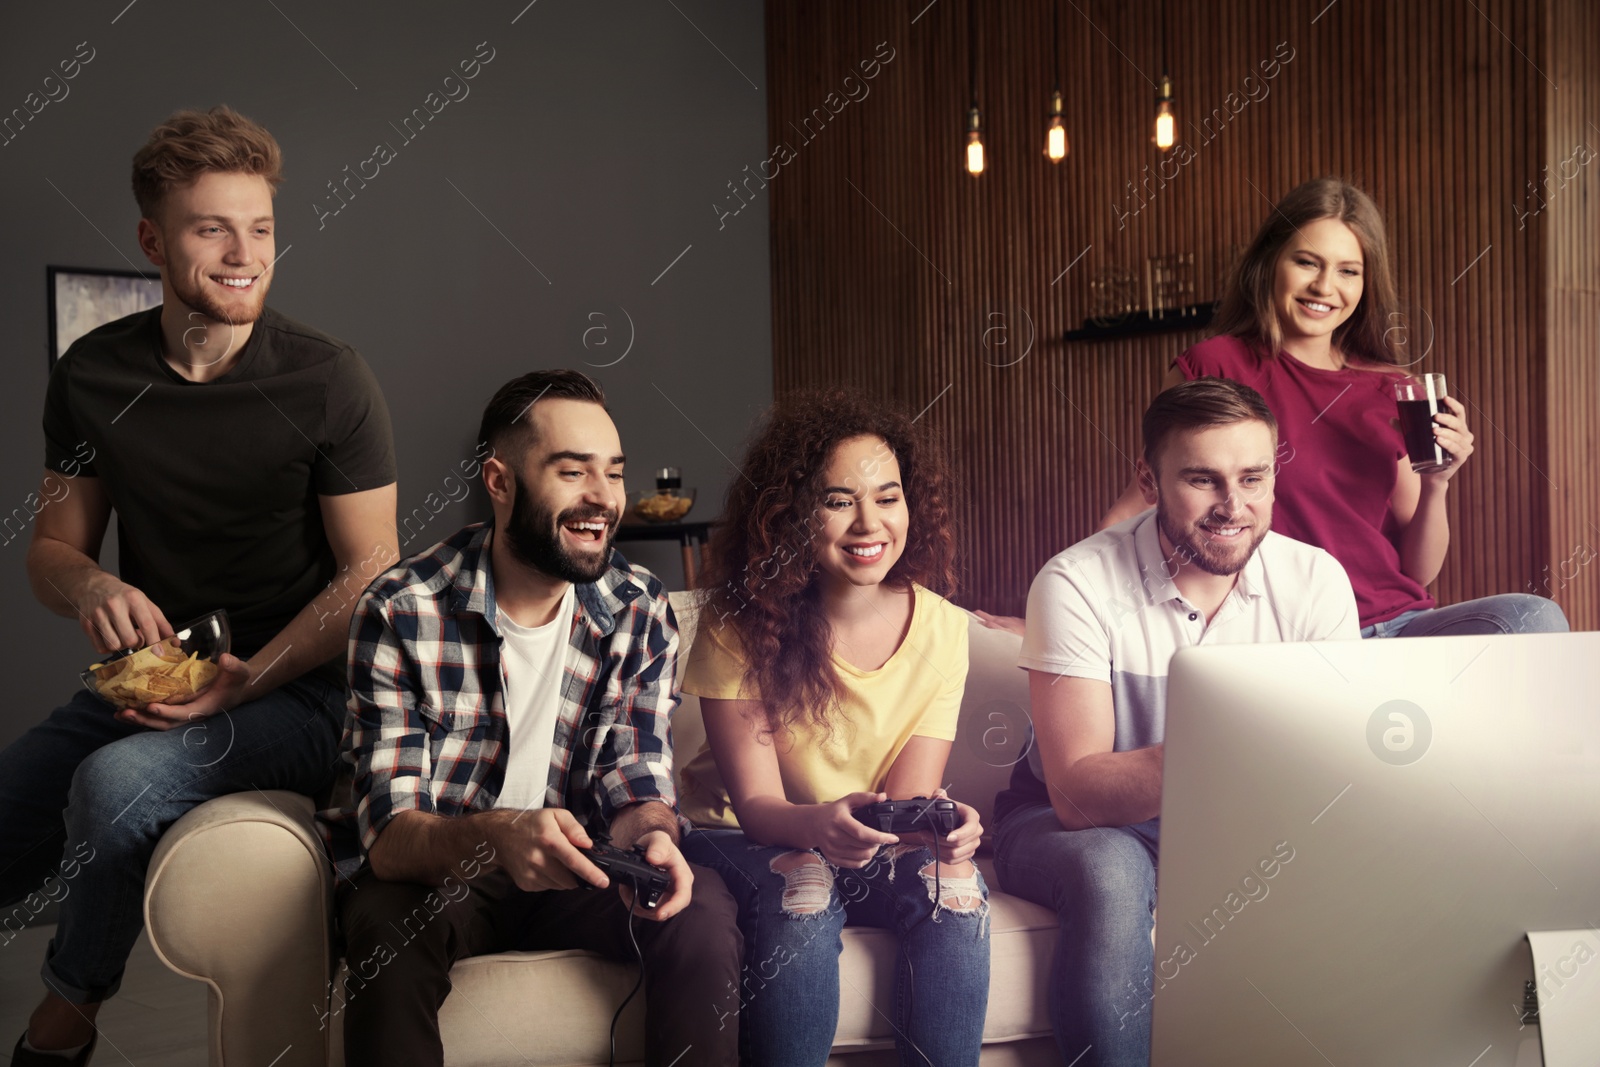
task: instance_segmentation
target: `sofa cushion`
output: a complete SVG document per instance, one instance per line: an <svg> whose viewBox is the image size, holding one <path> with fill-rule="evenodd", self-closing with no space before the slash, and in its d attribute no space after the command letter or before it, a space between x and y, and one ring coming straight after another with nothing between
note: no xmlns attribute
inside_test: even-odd
<svg viewBox="0 0 1600 1067"><path fill-rule="evenodd" d="M685 694L679 707L672 717L673 751L675 767L682 768L699 752L706 738L698 697ZM669 600L679 628L680 641L676 670L677 681L681 684L687 669L690 649L697 629L699 615L700 593L677 591L669 594Z"/></svg>
<svg viewBox="0 0 1600 1067"><path fill-rule="evenodd" d="M987 831L993 829L992 811L995 796L1008 785L1012 767L1026 755L1031 738L1027 673L1018 667L1021 636L987 627L974 615L969 614L969 672L958 723L957 736L944 774L951 795L978 809Z"/></svg>

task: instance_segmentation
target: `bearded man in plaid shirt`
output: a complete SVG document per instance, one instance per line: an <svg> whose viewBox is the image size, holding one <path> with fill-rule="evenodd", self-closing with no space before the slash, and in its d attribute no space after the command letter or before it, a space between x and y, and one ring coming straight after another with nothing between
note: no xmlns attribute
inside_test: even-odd
<svg viewBox="0 0 1600 1067"><path fill-rule="evenodd" d="M518 949L590 949L617 960L634 960L633 926L646 961L647 1063L735 1064L737 992L742 953L733 901L719 877L690 867L679 851L669 720L676 703L677 625L660 581L613 550L612 540L626 504L621 445L598 385L577 371L527 373L498 390L484 414L479 440L493 449L481 472L495 521L470 527L374 580L356 608L351 631L351 701L342 751L354 781L351 803L320 815L341 878L338 905L349 974L341 1001L347 1066L443 1063L437 1012L450 990L449 967L462 957ZM668 869L672 885L654 910L635 904L630 891L581 892L608 880L579 850L607 836L617 847L645 846L648 862Z"/></svg>

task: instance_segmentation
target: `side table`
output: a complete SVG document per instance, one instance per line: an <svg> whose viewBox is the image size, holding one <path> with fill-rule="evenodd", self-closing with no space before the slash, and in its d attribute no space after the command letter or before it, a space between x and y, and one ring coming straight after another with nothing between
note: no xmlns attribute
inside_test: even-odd
<svg viewBox="0 0 1600 1067"><path fill-rule="evenodd" d="M624 520L618 527L615 542L636 541L676 541L680 544L686 590L697 589L697 568L694 548L698 547L700 568L708 564L707 544L713 520L660 522L660 523Z"/></svg>

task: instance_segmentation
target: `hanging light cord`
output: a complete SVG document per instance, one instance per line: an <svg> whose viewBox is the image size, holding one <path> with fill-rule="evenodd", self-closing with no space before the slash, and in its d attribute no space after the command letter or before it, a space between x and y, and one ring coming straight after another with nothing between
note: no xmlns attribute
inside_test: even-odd
<svg viewBox="0 0 1600 1067"><path fill-rule="evenodd" d="M1061 91L1061 55L1059 25L1059 6L1060 0L1056 0L1052 7L1052 38L1054 62L1054 89L1057 94Z"/></svg>
<svg viewBox="0 0 1600 1067"><path fill-rule="evenodd" d="M1171 70L1169 40L1169 24L1171 16L1171 9L1170 0L1163 0L1162 41L1163 75L1170 75Z"/></svg>
<svg viewBox="0 0 1600 1067"><path fill-rule="evenodd" d="M976 110L978 106L978 101L976 89L976 71L977 59L975 17L975 6L976 0L969 0L968 4L969 40L969 85L971 96L971 109Z"/></svg>

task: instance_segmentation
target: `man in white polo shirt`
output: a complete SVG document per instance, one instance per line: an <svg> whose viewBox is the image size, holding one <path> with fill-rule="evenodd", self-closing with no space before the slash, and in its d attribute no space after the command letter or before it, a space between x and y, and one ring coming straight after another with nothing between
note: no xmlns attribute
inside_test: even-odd
<svg viewBox="0 0 1600 1067"><path fill-rule="evenodd" d="M1050 981L1050 1016L1065 1063L1080 1067L1149 1063L1152 946L1168 663L1178 649L1194 645L1360 638L1353 590L1340 564L1322 550L1270 532L1277 426L1263 399L1250 387L1219 378L1201 378L1171 387L1153 401L1143 420L1144 453L1137 472L1146 502L1156 507L1071 546L1048 562L1031 585L1020 665L1029 671L1035 742L996 803L996 866L1002 888L1056 910L1061 924Z"/></svg>

